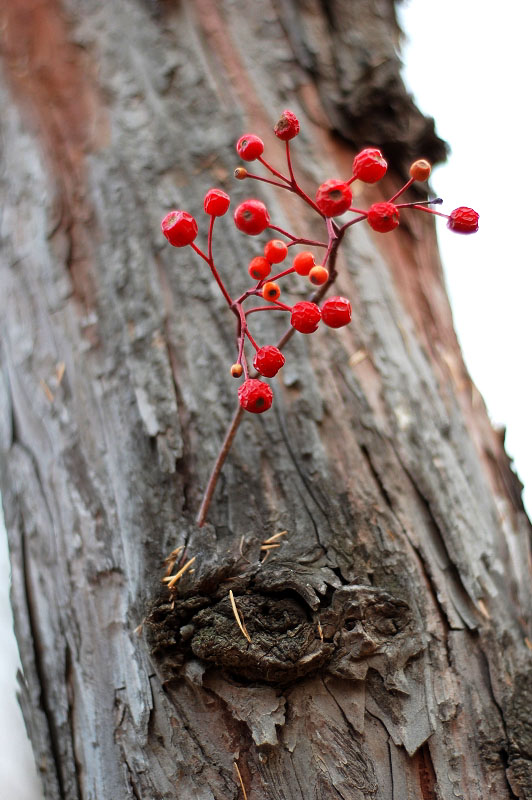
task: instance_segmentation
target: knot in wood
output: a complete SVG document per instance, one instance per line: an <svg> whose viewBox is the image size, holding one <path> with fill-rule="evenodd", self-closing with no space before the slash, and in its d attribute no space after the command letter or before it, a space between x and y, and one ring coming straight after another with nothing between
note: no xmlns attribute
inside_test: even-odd
<svg viewBox="0 0 532 800"><path fill-rule="evenodd" d="M271 683L288 683L316 670L328 661L333 649L333 644L322 642L317 633L316 626L301 603L291 597L277 598L253 593L235 597L237 606L250 637L250 643L244 636L237 625L229 599L225 598L212 607L203 609L194 618L195 632L191 642L191 649L195 656L224 668L236 676L250 680L259 680Z"/></svg>

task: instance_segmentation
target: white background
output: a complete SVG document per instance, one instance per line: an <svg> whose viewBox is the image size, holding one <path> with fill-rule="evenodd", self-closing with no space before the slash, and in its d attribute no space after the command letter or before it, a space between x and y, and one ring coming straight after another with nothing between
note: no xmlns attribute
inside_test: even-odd
<svg viewBox="0 0 532 800"><path fill-rule="evenodd" d="M412 0L399 6L401 27L409 34L402 53L405 61L404 77L422 111L436 118L438 132L453 148L447 163L434 171L431 181L436 193L444 199L443 211L463 205L473 207L480 215L479 232L465 237L446 230L444 219L439 222L439 240L455 324L468 369L487 404L494 425L507 425L506 448L525 486L524 500L532 510L532 382L530 371L532 336L532 261L528 236L532 228L532 204L528 198L531 183L530 42L532 4L521 0L444 0Z"/></svg>
<svg viewBox="0 0 532 800"><path fill-rule="evenodd" d="M523 481L532 487L532 425L530 359L532 340L531 261L527 239L532 223L532 204L524 194L530 191L530 70L529 59L532 4L518 0L411 0L399 8L401 25L409 37L404 51L406 81L424 112L436 118L438 133L453 146L449 162L434 172L432 184L437 194L443 197L446 211L461 205L471 206L480 213L480 233L468 237L455 235L440 225L440 243L457 329L469 371L486 401L494 424L507 426L507 448ZM10 800L37 800L41 797L32 773L32 758L23 742L25 734L15 698L16 647L12 638L8 601L8 571L4 540L0 531L0 759L0 794ZM531 489L524 495L532 509Z"/></svg>

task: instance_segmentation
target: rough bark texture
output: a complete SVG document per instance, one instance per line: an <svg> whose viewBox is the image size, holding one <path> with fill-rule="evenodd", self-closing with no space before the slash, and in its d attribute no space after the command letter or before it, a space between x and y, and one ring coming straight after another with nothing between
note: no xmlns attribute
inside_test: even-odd
<svg viewBox="0 0 532 800"><path fill-rule="evenodd" d="M185 207L200 218L203 193L212 184L229 190L234 202L252 193L266 200L274 221L310 235L316 223L292 197L233 181L234 142L244 131L257 130L280 166L283 150L267 136L282 107L294 108L304 125L293 154L308 190L328 177L349 173L353 150L369 143L385 147L395 171L380 189L366 190L365 201L391 194L411 157L442 158L445 147L409 99L400 79L393 0L143 2L132 0L3 0L1 16L2 196L0 443L2 489L13 567L13 600L23 667L21 700L47 799L193 798L224 800L243 796L234 765L238 765L249 800L403 800L532 798L529 527L520 499L521 488L461 359L442 279L431 219L413 215L392 235L374 238L365 226L355 226L342 245L338 289L351 298L356 312L350 328L292 338L271 414L244 419L221 477L205 528L197 529L194 515L236 400L227 366L234 360L233 321L203 264L188 249L173 251L160 237L159 220L170 207ZM231 287L244 286L251 242L224 219L219 225L215 252ZM180 544L197 560L173 600L161 585L163 557ZM253 642L248 645L231 614L228 592L232 588ZM285 529L281 547L260 564L262 540ZM263 341L283 333L281 320L258 320Z"/></svg>

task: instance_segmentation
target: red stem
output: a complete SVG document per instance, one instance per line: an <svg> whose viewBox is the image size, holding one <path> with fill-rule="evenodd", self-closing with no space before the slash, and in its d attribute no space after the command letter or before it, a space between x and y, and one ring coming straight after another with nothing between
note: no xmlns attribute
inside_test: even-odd
<svg viewBox="0 0 532 800"><path fill-rule="evenodd" d="M281 303L277 302L277 305L265 306L260 306L249 309L245 312L246 318L249 314L261 311L292 311L291 307Z"/></svg>
<svg viewBox="0 0 532 800"><path fill-rule="evenodd" d="M363 215L355 218L344 224L340 229L342 233L348 228L352 225L359 222L364 220L367 218L367 214L365 212Z"/></svg>
<svg viewBox="0 0 532 800"><path fill-rule="evenodd" d="M206 517L218 479L220 473L226 458L231 448L235 436L244 413L242 407L238 405L231 422L227 430L219 453L209 479L197 517L198 528L204 525Z"/></svg>
<svg viewBox="0 0 532 800"><path fill-rule="evenodd" d="M228 429L211 473L196 520L199 528L204 525L221 470L230 450L244 413L242 407L238 405ZM329 235L329 240L333 240L329 255L329 278L326 283L313 293L310 298L310 302L319 302L337 278L336 261L337 252L346 229L351 223L340 228L331 220L327 220L327 227ZM280 351L295 333L295 329L291 325L277 343L277 347ZM274 310L276 306L267 306L251 309L246 313L252 313L258 310ZM244 366L244 371L247 378L247 370Z"/></svg>
<svg viewBox="0 0 532 800"><path fill-rule="evenodd" d="M229 306L233 306L233 301L226 289L220 277L212 259L212 256L209 257L204 254L199 247L197 247L193 241L190 245L194 251L204 259L208 264L214 277L217 282L220 289ZM209 230L208 248L210 253L212 247L211 243L212 229L214 221L214 217L211 217L211 222Z"/></svg>
<svg viewBox="0 0 532 800"><path fill-rule="evenodd" d="M291 267L275 275L271 276L267 278L267 281L275 281L288 274L295 272L295 267Z"/></svg>
<svg viewBox="0 0 532 800"><path fill-rule="evenodd" d="M289 191L293 191L291 186L284 183L282 183L260 176L252 174L248 172L245 179L249 178L264 182Z"/></svg>
<svg viewBox="0 0 532 800"><path fill-rule="evenodd" d="M414 182L414 178L410 178L405 185L394 194L394 195L387 201L391 203L406 191Z"/></svg>
<svg viewBox="0 0 532 800"><path fill-rule="evenodd" d="M287 164L289 171L292 186L297 186L297 182L295 178L292 166L291 160L290 149L290 144L288 139L286 142L286 154Z"/></svg>
<svg viewBox="0 0 532 800"><path fill-rule="evenodd" d="M449 219L449 215L442 212L439 212L421 205L415 204L411 204L413 205L408 204L408 207L414 208L419 210L424 211L433 215L437 215Z"/></svg>
<svg viewBox="0 0 532 800"><path fill-rule="evenodd" d="M257 160L261 163L274 175L282 180L286 183L290 185L291 183L290 179L288 179L261 157L259 156Z"/></svg>

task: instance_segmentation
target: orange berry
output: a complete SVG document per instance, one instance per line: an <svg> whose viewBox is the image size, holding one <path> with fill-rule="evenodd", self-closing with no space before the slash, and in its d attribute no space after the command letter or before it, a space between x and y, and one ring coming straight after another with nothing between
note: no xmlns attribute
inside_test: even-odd
<svg viewBox="0 0 532 800"><path fill-rule="evenodd" d="M264 256L270 263L275 264L281 263L285 259L288 252L287 245L281 240L277 239L273 239L266 243L264 250Z"/></svg>
<svg viewBox="0 0 532 800"><path fill-rule="evenodd" d="M234 363L231 367L231 376L237 378L241 376L243 372L243 368L241 364L237 363Z"/></svg>
<svg viewBox="0 0 532 800"><path fill-rule="evenodd" d="M308 275L310 271L315 264L315 259L313 254L309 251L302 251L295 256L293 262L293 267L297 274L304 276Z"/></svg>
<svg viewBox="0 0 532 800"><path fill-rule="evenodd" d="M252 259L249 264L248 271L251 277L257 280L262 280L267 277L271 269L271 264L267 259L261 256L257 256Z"/></svg>
<svg viewBox="0 0 532 800"><path fill-rule="evenodd" d="M418 161L413 162L410 168L410 176L416 181L422 182L427 180L431 173L431 164L427 160L423 159L416 160Z"/></svg>
<svg viewBox="0 0 532 800"><path fill-rule="evenodd" d="M237 179L242 180L246 178L248 174L247 169L243 167L239 167L234 170L234 177Z"/></svg>
<svg viewBox="0 0 532 800"><path fill-rule="evenodd" d="M267 282L264 286L262 290L262 295L265 300L274 301L278 299L281 293L279 286L273 282Z"/></svg>
<svg viewBox="0 0 532 800"><path fill-rule="evenodd" d="M315 265L310 271L308 275L310 282L316 285L321 285L325 283L329 278L329 274L328 270L324 267L320 265Z"/></svg>

